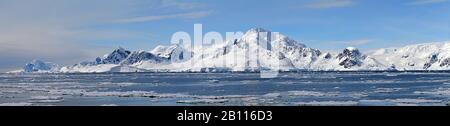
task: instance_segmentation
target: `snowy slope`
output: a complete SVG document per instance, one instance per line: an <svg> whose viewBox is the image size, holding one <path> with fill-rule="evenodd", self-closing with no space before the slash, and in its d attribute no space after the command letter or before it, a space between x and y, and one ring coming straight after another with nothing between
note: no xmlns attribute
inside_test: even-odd
<svg viewBox="0 0 450 126"><path fill-rule="evenodd" d="M62 67L59 71L59 72L66 73L97 73L108 72L112 71L113 68L120 66L121 65L113 64L105 64L87 65L82 65L76 64L78 65Z"/></svg>
<svg viewBox="0 0 450 126"><path fill-rule="evenodd" d="M253 28L246 32L241 38L205 46L192 49L186 49L179 45L158 46L151 51L132 51L121 48L116 49L110 53L98 58L93 61L83 62L70 66L60 67L57 65L40 61L34 61L25 67L21 72L53 72L76 73L115 72L212 72L237 71L248 72L266 70L295 71L297 70L320 71L349 71L374 70L450 70L450 42L419 44L396 48L381 49L365 53L354 47L348 47L337 53L329 52L323 52L317 49L310 48L301 43L281 34L272 33L268 30L260 28ZM266 33L268 37L262 37L261 35ZM271 41L271 43L261 43L265 41ZM195 55L185 55L183 53Z"/></svg>
<svg viewBox="0 0 450 126"><path fill-rule="evenodd" d="M430 43L411 45L399 48L380 49L373 52L369 54L383 64L395 66L396 69L401 70L450 70L450 42L442 42L440 43Z"/></svg>
<svg viewBox="0 0 450 126"><path fill-rule="evenodd" d="M236 40L228 41L222 44L213 45L205 47L199 50L194 50L194 54L200 54L202 49L204 51L204 55L192 58L196 61L194 64L193 70L196 71L203 68L215 68L228 69L232 71L257 71L263 69L277 69L278 66L284 70L295 69L294 64L289 60L290 52L284 52L286 48L297 49L302 50L305 46L301 44L282 35L270 38L276 42L270 44L265 47L258 43L259 39L268 39L266 38L259 38L258 35L261 32L270 32L259 28L248 30L241 39Z"/></svg>

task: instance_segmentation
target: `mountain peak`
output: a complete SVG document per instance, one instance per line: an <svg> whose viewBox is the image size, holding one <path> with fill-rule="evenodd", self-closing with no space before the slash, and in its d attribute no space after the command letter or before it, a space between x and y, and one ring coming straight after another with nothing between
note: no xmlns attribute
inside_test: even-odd
<svg viewBox="0 0 450 126"><path fill-rule="evenodd" d="M118 48L113 51L122 52L129 51L124 48L120 46Z"/></svg>
<svg viewBox="0 0 450 126"><path fill-rule="evenodd" d="M255 33L266 32L270 32L272 31L262 28L254 27L256 28L252 28L250 29L245 33Z"/></svg>
<svg viewBox="0 0 450 126"><path fill-rule="evenodd" d="M42 64L45 63L41 60L37 59L33 59L29 64Z"/></svg>
<svg viewBox="0 0 450 126"><path fill-rule="evenodd" d="M360 51L355 47L347 47L346 49L351 52L359 51L358 52Z"/></svg>
<svg viewBox="0 0 450 126"><path fill-rule="evenodd" d="M160 45L155 48L151 51L150 51L151 53L156 55L160 57L167 58L171 57L172 54L176 52L179 52L185 50L178 44L174 44L169 46L164 46Z"/></svg>
<svg viewBox="0 0 450 126"><path fill-rule="evenodd" d="M360 66L362 64L362 60L364 60L365 56L362 55L357 48L353 47L347 47L344 51L337 56L337 58L339 61L339 65L340 65L346 68L350 68L354 66Z"/></svg>
<svg viewBox="0 0 450 126"><path fill-rule="evenodd" d="M102 58L100 64L118 64L123 60L128 57L131 53L132 52L121 47L119 47L119 48L113 51L112 53L105 55L103 59Z"/></svg>

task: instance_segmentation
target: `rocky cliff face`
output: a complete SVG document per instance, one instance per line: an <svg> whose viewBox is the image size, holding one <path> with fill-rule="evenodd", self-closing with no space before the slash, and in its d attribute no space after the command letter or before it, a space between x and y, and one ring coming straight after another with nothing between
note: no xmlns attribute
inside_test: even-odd
<svg viewBox="0 0 450 126"><path fill-rule="evenodd" d="M341 54L340 52L336 58L339 60L339 65L344 67L345 68L350 68L356 66L361 66L361 65L363 61L366 57L365 55L361 54L359 50L357 48L351 47L349 47L345 49L344 50Z"/></svg>

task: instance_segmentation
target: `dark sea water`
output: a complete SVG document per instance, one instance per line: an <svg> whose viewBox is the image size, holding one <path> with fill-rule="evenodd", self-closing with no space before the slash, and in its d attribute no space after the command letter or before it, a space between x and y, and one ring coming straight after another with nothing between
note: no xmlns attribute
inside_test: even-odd
<svg viewBox="0 0 450 126"><path fill-rule="evenodd" d="M280 73L277 78L266 79L260 78L260 73L116 73L94 74L0 74L0 106L13 105L21 105L44 106L48 105L65 106L96 106L100 105L139 106L195 106L199 105L239 106L409 106L413 105L436 106L444 106L449 104L450 92L450 73L442 72L296 72L294 73Z"/></svg>

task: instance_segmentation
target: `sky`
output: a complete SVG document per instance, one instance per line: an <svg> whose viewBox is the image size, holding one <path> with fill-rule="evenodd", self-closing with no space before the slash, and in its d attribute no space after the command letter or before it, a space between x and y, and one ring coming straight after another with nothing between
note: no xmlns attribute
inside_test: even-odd
<svg viewBox="0 0 450 126"><path fill-rule="evenodd" d="M211 31L216 31L221 33L243 31L257 27L266 29L286 35L310 47L323 50L341 50L346 47L351 46L359 48L363 51L387 47L397 47L410 44L446 41L450 41L450 0L0 0L0 73L20 68L26 63L34 59L39 59L63 65L71 65L83 61L89 61L110 52L116 48L121 47L131 50L151 50L158 45L168 45L174 32L183 31L193 34L194 24L202 24L204 33Z"/></svg>

